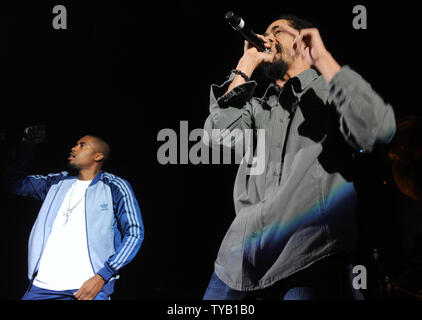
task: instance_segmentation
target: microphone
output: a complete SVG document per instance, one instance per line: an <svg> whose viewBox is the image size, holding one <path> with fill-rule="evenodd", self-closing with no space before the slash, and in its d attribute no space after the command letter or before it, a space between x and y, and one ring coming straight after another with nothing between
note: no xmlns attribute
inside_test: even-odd
<svg viewBox="0 0 422 320"><path fill-rule="evenodd" d="M244 38L253 46L258 49L258 51L269 53L271 51L267 48L265 48L264 43L249 26L242 18L231 11L230 11L225 14L226 20L234 30L239 31Z"/></svg>

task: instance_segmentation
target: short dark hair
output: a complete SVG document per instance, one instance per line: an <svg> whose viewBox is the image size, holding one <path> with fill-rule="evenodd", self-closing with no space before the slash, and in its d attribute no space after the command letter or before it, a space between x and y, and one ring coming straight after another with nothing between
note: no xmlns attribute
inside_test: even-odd
<svg viewBox="0 0 422 320"><path fill-rule="evenodd" d="M109 144L102 138L96 135L91 134L87 134L84 136L89 136L97 140L97 146L98 150L97 151L103 154L103 163L105 163L110 158L111 150Z"/></svg>
<svg viewBox="0 0 422 320"><path fill-rule="evenodd" d="M290 26L299 31L306 28L314 28L315 26L313 23L304 18L296 16L297 15L291 14L280 14L282 15L278 16L277 20L284 19L282 20L286 20L289 22Z"/></svg>

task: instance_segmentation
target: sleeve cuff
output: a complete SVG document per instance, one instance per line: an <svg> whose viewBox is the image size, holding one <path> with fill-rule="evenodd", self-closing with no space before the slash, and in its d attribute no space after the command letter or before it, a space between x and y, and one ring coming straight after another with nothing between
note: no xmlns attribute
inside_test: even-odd
<svg viewBox="0 0 422 320"><path fill-rule="evenodd" d="M217 104L221 107L234 106L238 103L242 105L248 101L252 96L254 92L257 85L256 81L252 80L237 86L232 90L226 94L225 93L227 90L235 75L234 73L231 73L226 81L221 85L217 85L213 84L211 87L211 104Z"/></svg>
<svg viewBox="0 0 422 320"><path fill-rule="evenodd" d="M115 274L115 272L109 267L107 263L106 263L103 268L98 271L97 274L101 276L105 281L106 282L108 282L112 276L113 277Z"/></svg>

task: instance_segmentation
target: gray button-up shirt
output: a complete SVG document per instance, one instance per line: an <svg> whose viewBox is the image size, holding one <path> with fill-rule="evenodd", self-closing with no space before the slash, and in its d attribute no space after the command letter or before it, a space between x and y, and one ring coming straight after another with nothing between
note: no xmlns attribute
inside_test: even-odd
<svg viewBox="0 0 422 320"><path fill-rule="evenodd" d="M210 98L210 115L204 125L209 137L216 137L212 133L213 129L232 131L236 128L241 131L263 129L265 134L257 137L256 146L264 146L265 158L265 168L261 174L251 175L248 167L250 163L246 161L240 163L234 189L234 197L236 216L222 242L215 264L215 271L219 278L233 289L245 291L265 288L327 256L352 250L356 240L356 225L353 213L357 198L353 183L352 166L355 152L372 152L376 146L390 142L395 132L395 120L392 108L382 100L356 72L345 65L328 84L314 69L308 69L288 81L281 90L274 84L270 85L262 98L252 97L257 85L256 81L248 81L224 95L235 74L220 86L212 84ZM221 141L217 139L211 139L210 144L217 147ZM257 155L257 148L253 147L253 154Z"/></svg>

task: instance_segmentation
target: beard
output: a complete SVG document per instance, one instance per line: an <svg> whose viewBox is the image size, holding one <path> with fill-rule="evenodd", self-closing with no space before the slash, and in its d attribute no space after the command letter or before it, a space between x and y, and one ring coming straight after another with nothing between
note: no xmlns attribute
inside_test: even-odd
<svg viewBox="0 0 422 320"><path fill-rule="evenodd" d="M288 63L286 62L281 58L279 60L271 62L265 62L261 63L260 68L264 76L269 80L273 82L277 80L278 79L282 79L289 67ZM282 53L282 49L280 45L276 43L275 47L278 54Z"/></svg>
<svg viewBox="0 0 422 320"><path fill-rule="evenodd" d="M282 79L289 67L289 66L284 60L280 59L280 60L273 62L265 62L261 63L260 67L262 71L264 76L269 80L273 82L279 79Z"/></svg>
<svg viewBox="0 0 422 320"><path fill-rule="evenodd" d="M80 169L78 165L73 163L68 162L67 165L68 169L71 174L76 174L78 173Z"/></svg>

